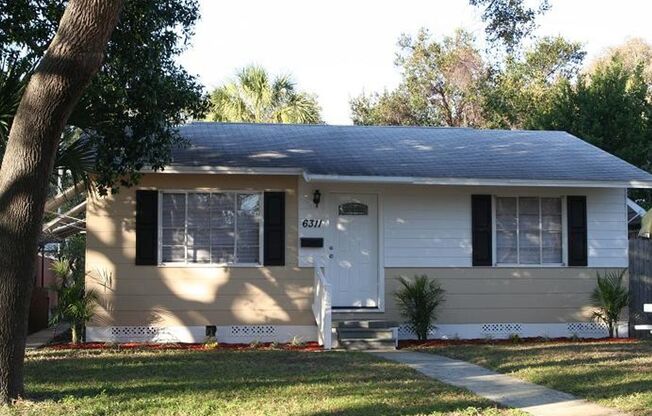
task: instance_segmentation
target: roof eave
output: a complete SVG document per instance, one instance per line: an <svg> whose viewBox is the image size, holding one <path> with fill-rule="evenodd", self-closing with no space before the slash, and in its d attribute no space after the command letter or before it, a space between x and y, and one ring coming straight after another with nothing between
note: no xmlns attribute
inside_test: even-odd
<svg viewBox="0 0 652 416"><path fill-rule="evenodd" d="M305 170L298 168L277 168L237 167L215 166L170 166L165 168L162 170L156 170L149 168L140 170L141 173L183 174L226 174L249 175L302 175Z"/></svg>
<svg viewBox="0 0 652 416"><path fill-rule="evenodd" d="M352 183L370 183L432 185L489 186L509 186L550 187L613 188L652 188L652 181L599 181L577 180L542 180L520 179L496 179L474 178L438 178L370 176L319 175L304 173L304 179L308 182L329 182Z"/></svg>
<svg viewBox="0 0 652 416"><path fill-rule="evenodd" d="M509 186L550 187L607 188L629 188L652 189L652 181L636 180L603 181L587 180L557 180L511 179L461 178L452 178L448 177L440 178L393 176L351 176L345 175L311 174L300 168L282 168L240 167L212 166L171 166L162 170L142 169L140 173L185 174L215 174L238 175L281 175L302 176L306 182L370 183L387 184L443 185L474 186Z"/></svg>

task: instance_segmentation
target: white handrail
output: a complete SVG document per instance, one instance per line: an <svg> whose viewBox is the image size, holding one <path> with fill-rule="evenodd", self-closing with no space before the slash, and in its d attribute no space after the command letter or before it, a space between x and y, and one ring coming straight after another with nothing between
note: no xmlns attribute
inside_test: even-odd
<svg viewBox="0 0 652 416"><path fill-rule="evenodd" d="M314 301L312 307L318 329L318 338L319 344L323 346L325 350L330 350L332 345L331 337L332 333L331 324L332 320L331 301L331 288L325 277L325 271L323 267L315 266L314 273Z"/></svg>
<svg viewBox="0 0 652 416"><path fill-rule="evenodd" d="M636 330L649 330L652 335L652 325L646 324L643 325L635 325L634 328ZM643 311L647 313L652 313L652 304L644 304L643 307Z"/></svg>

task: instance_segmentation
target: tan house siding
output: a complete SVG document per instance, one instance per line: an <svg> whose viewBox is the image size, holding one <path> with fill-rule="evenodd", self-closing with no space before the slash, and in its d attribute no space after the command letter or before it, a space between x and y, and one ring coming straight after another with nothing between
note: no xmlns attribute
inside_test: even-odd
<svg viewBox="0 0 652 416"><path fill-rule="evenodd" d="M190 326L205 325L268 324L287 325L311 325L315 322L311 312L313 273L311 269L298 269L297 261L297 177L285 176L160 174L146 174L136 188L121 190L118 194L104 198L90 197L87 210L87 286L97 291L100 296L100 308L91 325L103 326L168 325ZM181 267L135 266L135 193L136 189L227 190L286 191L286 265L277 267Z"/></svg>
<svg viewBox="0 0 652 416"><path fill-rule="evenodd" d="M438 323L448 324L505 323L513 322L524 323L557 323L591 321L594 309L590 305L589 297L596 285L596 272L610 269L540 267L538 268L476 267L472 268L385 268L385 287L386 309L381 318L398 321L402 320L393 296L399 286L398 277L403 276L409 278L424 274L430 277L436 277L446 291L445 301L441 306ZM362 317L358 314L338 313L336 319L379 319L380 314L368 313ZM623 269L611 269L618 271Z"/></svg>
<svg viewBox="0 0 652 416"><path fill-rule="evenodd" d="M146 326L262 325L313 326L315 321L310 307L313 300L313 269L309 263L299 267L298 238L301 219L311 206L312 189L295 176L218 175L204 174L146 174L136 188L121 190L119 194L103 198L89 198L87 213L87 285L99 293L101 307L90 326ZM187 190L241 190L286 192L286 266L275 267L135 266L135 193L136 189ZM592 310L589 300L599 268L547 267L465 267L471 257L454 267L420 266L433 259L425 255L411 267L404 267L386 256L384 270L385 312L367 313L335 313L335 319L384 319L402 321L393 297L397 287L397 276L411 277L422 274L438 278L446 291L446 301L442 306L438 323L452 325L490 323L554 324L591 321ZM464 234L445 239L435 227L425 227L404 236L400 234L414 218L437 213L440 206L450 211L459 210L467 219L469 195L482 189L379 186L371 190L382 196L379 203L384 211L379 220L385 232L379 246L389 252L395 238L402 238L402 246L410 236L418 247L428 241L450 240L470 257L468 226L461 227ZM625 221L618 202L623 192L608 190L588 190L589 217L605 213L601 221L614 217L613 232L592 230L588 239L598 241L601 247L619 243ZM619 252L611 258L604 252L598 252L598 257L607 256L609 270L619 270L623 255ZM401 194L410 208L402 211L393 208ZM544 194L570 194L574 190L536 190ZM361 185L341 187L349 191L361 190ZM327 199L330 187L320 184L323 193ZM298 197L302 199L303 211L298 209ZM526 190L509 190L513 193L535 192ZM417 205L421 211L415 215Z"/></svg>

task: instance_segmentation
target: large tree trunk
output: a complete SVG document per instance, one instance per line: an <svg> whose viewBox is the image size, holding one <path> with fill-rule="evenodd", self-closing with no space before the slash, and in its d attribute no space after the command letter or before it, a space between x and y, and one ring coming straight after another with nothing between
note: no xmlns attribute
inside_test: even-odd
<svg viewBox="0 0 652 416"><path fill-rule="evenodd" d="M85 88L101 66L107 42L116 24L122 5L122 0L70 0L67 6L54 39L36 69L27 86L12 124L8 142L0 170L0 264L0 405L8 403L23 395L23 363L28 311L33 282L34 262L51 171L59 139L70 115Z"/></svg>

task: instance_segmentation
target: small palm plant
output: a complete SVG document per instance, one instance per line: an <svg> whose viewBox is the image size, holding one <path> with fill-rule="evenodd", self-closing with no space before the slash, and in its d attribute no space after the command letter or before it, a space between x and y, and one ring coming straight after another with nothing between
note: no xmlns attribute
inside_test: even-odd
<svg viewBox="0 0 652 416"><path fill-rule="evenodd" d="M425 275L417 276L412 280L401 277L398 279L401 285L400 289L394 294L400 311L402 315L407 321L407 325L417 336L419 340L426 340L429 331L434 327L433 323L437 318L437 308L444 300L444 291L436 279L432 279Z"/></svg>
<svg viewBox="0 0 652 416"><path fill-rule="evenodd" d="M594 312L594 318L605 323L608 327L610 337L618 337L618 332L617 323L622 309L628 306L629 302L629 295L628 290L623 284L623 279L626 269L619 272L607 272L602 275L598 272L597 275L597 285L591 296L591 300L594 306L600 309Z"/></svg>
<svg viewBox="0 0 652 416"><path fill-rule="evenodd" d="M58 301L52 312L50 323L55 325L61 322L69 322L71 327L72 337L72 344L80 343L82 327L93 317L98 298L94 291L85 289L84 273L72 267L70 261L64 258L53 263L52 269L57 278L57 282L54 287L58 297Z"/></svg>

